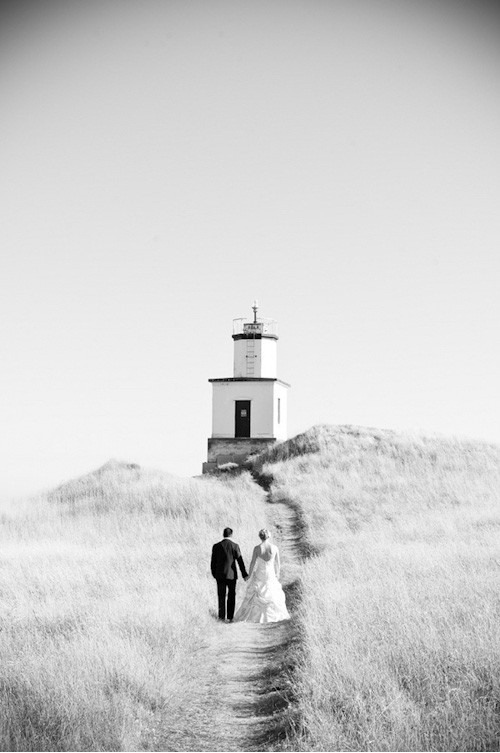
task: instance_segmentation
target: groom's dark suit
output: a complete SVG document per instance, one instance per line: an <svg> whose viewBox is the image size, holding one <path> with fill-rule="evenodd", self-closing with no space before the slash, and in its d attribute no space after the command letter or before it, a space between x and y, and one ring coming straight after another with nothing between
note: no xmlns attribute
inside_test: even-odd
<svg viewBox="0 0 500 753"><path fill-rule="evenodd" d="M239 546L229 538L225 538L212 547L211 570L213 577L217 580L218 600L218 613L219 619L224 620L226 616L226 588L227 590L227 619L233 620L235 605L235 593L237 577L238 577L236 565L237 562L243 578L247 578L248 576L240 550Z"/></svg>

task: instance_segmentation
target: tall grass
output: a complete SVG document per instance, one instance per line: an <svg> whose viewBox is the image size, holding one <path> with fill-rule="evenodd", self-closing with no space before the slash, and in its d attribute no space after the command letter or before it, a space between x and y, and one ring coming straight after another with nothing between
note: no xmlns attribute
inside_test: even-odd
<svg viewBox="0 0 500 753"><path fill-rule="evenodd" d="M466 440L420 437L354 427L315 427L312 433L271 449L262 472L273 478L272 496L286 499L298 510L304 537L313 555L304 566L299 618L302 642L297 662L296 680L302 729L289 744L292 750L498 750L500 746L500 548L500 447Z"/></svg>
<svg viewBox="0 0 500 753"><path fill-rule="evenodd" d="M217 597L209 569L211 545L220 538L223 526L231 524L244 551L252 551L257 522L264 519L263 494L250 480L248 474L232 479L183 479L132 465L111 462L98 471L59 488L51 494L27 501L16 511L4 511L1 518L2 547L0 553L0 744L1 750L113 750L140 749L144 744L148 717L161 709L179 738L188 733L199 676L198 657L210 638Z"/></svg>

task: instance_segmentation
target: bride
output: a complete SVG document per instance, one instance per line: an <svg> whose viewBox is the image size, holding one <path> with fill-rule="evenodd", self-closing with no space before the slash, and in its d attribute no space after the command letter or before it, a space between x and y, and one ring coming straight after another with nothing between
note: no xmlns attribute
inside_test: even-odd
<svg viewBox="0 0 500 753"><path fill-rule="evenodd" d="M278 547L270 542L270 532L265 528L259 531L261 542L254 549L249 571L249 575L245 597L234 617L234 621L267 623L290 619L285 600L285 595L278 579L280 572L280 561Z"/></svg>

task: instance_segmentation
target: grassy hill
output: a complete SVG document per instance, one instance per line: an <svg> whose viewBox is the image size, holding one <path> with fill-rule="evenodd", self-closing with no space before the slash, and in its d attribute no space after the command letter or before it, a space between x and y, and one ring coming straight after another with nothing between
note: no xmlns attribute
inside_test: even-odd
<svg viewBox="0 0 500 753"><path fill-rule="evenodd" d="M302 572L302 598L299 613L301 644L296 658L295 683L302 727L288 745L295 750L499 750L500 738L500 448L484 443L453 439L410 436L388 431L346 426L317 426L304 434L273 447L259 458L258 465L274 499L285 499L298 511L305 551L310 553Z"/></svg>
<svg viewBox="0 0 500 753"><path fill-rule="evenodd" d="M259 521L264 519L263 491L249 480L248 475L233 479L185 479L123 463L112 462L97 471L1 514L0 591L0 750L141 750L145 731L157 708L163 710L178 738L189 732L193 714L204 715L203 705L192 706L198 675L197 664L213 629L216 595L209 568L211 545L221 537L223 526L232 525L246 551L252 550Z"/></svg>
<svg viewBox="0 0 500 753"><path fill-rule="evenodd" d="M294 639L286 649L287 697L291 702L288 738L276 743L278 750L498 750L500 746L500 447L478 442L404 435L396 432L345 426L319 426L273 447L254 460L254 474L270 491L270 501L282 500L295 511L304 559L295 588ZM111 462L91 474L0 513L0 750L151 750L151 726L160 713L172 732L172 746L189 745L191 728L211 724L209 705L199 686L200 670L210 677L206 664L215 630L215 588L209 572L210 549L225 525L232 525L244 552L250 553L267 511L266 495L247 473L185 479L125 463Z"/></svg>

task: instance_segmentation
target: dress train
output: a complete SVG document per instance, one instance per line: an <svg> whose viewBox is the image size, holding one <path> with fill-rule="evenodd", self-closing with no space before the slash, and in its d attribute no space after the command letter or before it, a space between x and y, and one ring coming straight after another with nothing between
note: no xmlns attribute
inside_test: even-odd
<svg viewBox="0 0 500 753"><path fill-rule="evenodd" d="M275 561L277 549L273 547L270 558L266 560L258 554L252 574L247 582L247 590L243 600L234 617L234 621L240 621L262 623L271 623L291 619L286 604L285 594L275 572Z"/></svg>

